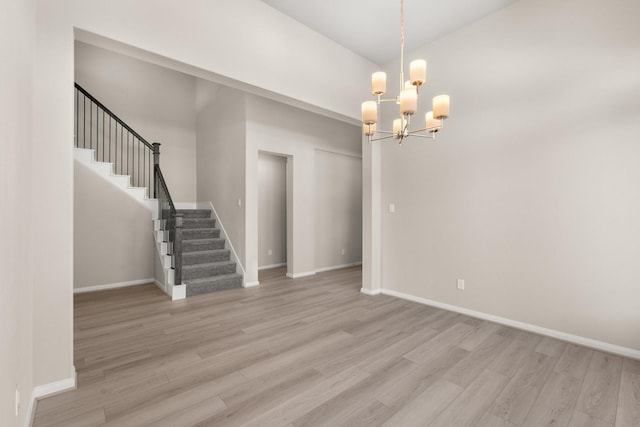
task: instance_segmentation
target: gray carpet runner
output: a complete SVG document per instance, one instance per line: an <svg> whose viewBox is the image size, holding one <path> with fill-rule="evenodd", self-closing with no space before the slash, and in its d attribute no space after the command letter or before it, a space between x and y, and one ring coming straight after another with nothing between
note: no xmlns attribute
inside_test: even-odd
<svg viewBox="0 0 640 427"><path fill-rule="evenodd" d="M220 230L215 227L216 220L211 218L211 211L204 209L194 210L176 210L183 215L183 244L182 281L186 286L186 297L223 290L242 287L242 275L236 273L236 263L230 260L230 251L225 248L225 240L220 237Z"/></svg>

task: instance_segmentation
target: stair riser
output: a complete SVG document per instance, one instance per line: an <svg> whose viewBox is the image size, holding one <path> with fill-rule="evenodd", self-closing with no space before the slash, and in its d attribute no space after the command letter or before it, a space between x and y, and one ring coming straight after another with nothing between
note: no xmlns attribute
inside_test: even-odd
<svg viewBox="0 0 640 427"><path fill-rule="evenodd" d="M230 251L221 251L217 253L213 254L200 254L197 252L186 253L185 254L183 250L183 266L188 265L193 265L197 264L217 262L222 261L230 261Z"/></svg>
<svg viewBox="0 0 640 427"><path fill-rule="evenodd" d="M186 295L190 296L208 293L218 291L237 288L242 288L242 276L237 277L231 278L220 281L213 282L205 284L196 284L198 285L187 284L186 291Z"/></svg>
<svg viewBox="0 0 640 427"><path fill-rule="evenodd" d="M211 250L224 249L225 245L225 240L221 239L220 240L216 240L209 242L204 243L198 242L191 242L188 240L183 240L183 253L195 252L200 251Z"/></svg>
<svg viewBox="0 0 640 427"><path fill-rule="evenodd" d="M213 267L203 267L187 268L183 268L183 280L187 280L208 277L225 274L235 273L236 268L234 263L231 263Z"/></svg>
<svg viewBox="0 0 640 427"><path fill-rule="evenodd" d="M202 239L216 239L220 237L220 229L183 229L182 236L183 240Z"/></svg>
<svg viewBox="0 0 640 427"><path fill-rule="evenodd" d="M215 228L215 219L188 218L183 219L183 229L196 229L211 228Z"/></svg>

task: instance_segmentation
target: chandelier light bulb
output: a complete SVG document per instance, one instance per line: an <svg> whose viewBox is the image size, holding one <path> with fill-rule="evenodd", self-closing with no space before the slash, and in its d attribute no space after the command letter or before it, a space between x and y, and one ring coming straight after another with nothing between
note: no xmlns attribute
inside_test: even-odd
<svg viewBox="0 0 640 427"><path fill-rule="evenodd" d="M415 113L417 109L417 92L413 89L404 89L400 95L400 113L403 115L411 115Z"/></svg>
<svg viewBox="0 0 640 427"><path fill-rule="evenodd" d="M450 99L448 95L440 95L433 98L433 116L437 119L445 119L449 117L450 111Z"/></svg>
<svg viewBox="0 0 640 427"><path fill-rule="evenodd" d="M404 89L407 90L412 90L417 93L417 86L415 86L408 80L406 80L404 85Z"/></svg>
<svg viewBox="0 0 640 427"><path fill-rule="evenodd" d="M427 69L427 65L426 60L420 59L410 62L410 80L411 84L415 86L419 86L426 83Z"/></svg>
<svg viewBox="0 0 640 427"><path fill-rule="evenodd" d="M376 131L376 123L368 125L367 124L363 124L363 134L366 136L370 136L375 135Z"/></svg>
<svg viewBox="0 0 640 427"><path fill-rule="evenodd" d="M441 129L441 121L433 118L433 111L429 111L425 116L426 128L427 132L432 133L434 133Z"/></svg>
<svg viewBox="0 0 640 427"><path fill-rule="evenodd" d="M387 76L385 72L380 71L372 74L372 81L371 85L372 89L372 95L378 95L386 93L386 78Z"/></svg>
<svg viewBox="0 0 640 427"><path fill-rule="evenodd" d="M363 124L369 125L371 124L375 124L377 120L377 103L374 101L364 101L361 106L362 112L362 120Z"/></svg>
<svg viewBox="0 0 640 427"><path fill-rule="evenodd" d="M393 122L393 134L395 139L399 139L403 130L403 120L401 119L395 119Z"/></svg>

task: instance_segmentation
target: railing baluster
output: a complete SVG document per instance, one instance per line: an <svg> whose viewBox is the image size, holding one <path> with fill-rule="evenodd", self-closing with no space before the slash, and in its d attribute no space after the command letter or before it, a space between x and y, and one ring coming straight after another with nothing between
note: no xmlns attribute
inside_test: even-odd
<svg viewBox="0 0 640 427"><path fill-rule="evenodd" d="M91 128L92 124L93 116L93 102L92 100L90 105L89 103L89 149L93 151L93 133Z"/></svg>
<svg viewBox="0 0 640 427"><path fill-rule="evenodd" d="M96 141L95 156L98 162L99 160L100 162L99 140L99 110L100 109L96 108L96 120L95 125Z"/></svg>
<svg viewBox="0 0 640 427"><path fill-rule="evenodd" d="M179 237L180 231L176 236L177 223L175 215L175 208L159 168L160 143L149 143L107 108L76 83L75 88L75 139L74 143L76 147L95 150L95 158L99 161L114 163L114 173L122 175L130 175L131 186L148 188L148 197L158 198L159 217L162 219L174 256L178 250L181 254L180 244L176 245L176 237ZM177 271L177 280L180 280L180 271ZM177 262L182 265L179 256ZM79 116L82 107L82 118ZM93 113L95 103L95 117ZM79 102L82 95L82 103ZM125 142L125 131L127 135Z"/></svg>
<svg viewBox="0 0 640 427"><path fill-rule="evenodd" d="M78 147L79 135L79 91L76 90L75 104L76 120L76 128L75 139L74 143L76 147Z"/></svg>
<svg viewBox="0 0 640 427"><path fill-rule="evenodd" d="M117 168L118 162L117 164L118 154L118 134L117 130L118 124L116 121L115 130L115 150L114 163L115 165L114 170L115 168L115 173L118 174Z"/></svg>
<svg viewBox="0 0 640 427"><path fill-rule="evenodd" d="M83 148L86 148L86 96L84 96L83 99Z"/></svg>

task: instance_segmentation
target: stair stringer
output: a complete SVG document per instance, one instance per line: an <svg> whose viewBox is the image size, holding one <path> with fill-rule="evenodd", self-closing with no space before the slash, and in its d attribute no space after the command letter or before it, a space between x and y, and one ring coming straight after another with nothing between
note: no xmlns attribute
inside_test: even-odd
<svg viewBox="0 0 640 427"><path fill-rule="evenodd" d="M162 228L161 221L157 215L153 219L153 232L157 255L156 260L160 261L162 271L163 271L163 282L161 284L156 276L156 285L172 298L172 300L180 300L186 298L186 285L183 283L179 284L175 284L174 270L172 267L172 262L171 255L168 254L169 251L168 244L165 238L165 232Z"/></svg>
<svg viewBox="0 0 640 427"><path fill-rule="evenodd" d="M131 187L131 177L128 175L119 175L114 173L114 163L100 162L96 161L95 149L74 148L74 158L86 166L96 174L109 182L114 186L124 192L138 202L142 204L151 211L152 217L157 216L157 200L148 198L148 189L145 187Z"/></svg>
<svg viewBox="0 0 640 427"><path fill-rule="evenodd" d="M114 164L106 162L99 162L95 160L95 149L74 148L74 159L85 165L97 175L106 180L144 206L150 211L154 226L153 233L156 249L156 261L160 260L163 272L163 283L160 282L156 276L154 283L174 300L177 300L186 298L186 285L182 284L178 285L174 285L174 271L171 267L171 258L168 254L167 243L163 241L163 233L160 229L160 222L158 219L158 200L148 198L148 189L145 187L133 187L130 185L131 181L131 177L127 175L119 175L114 173Z"/></svg>

